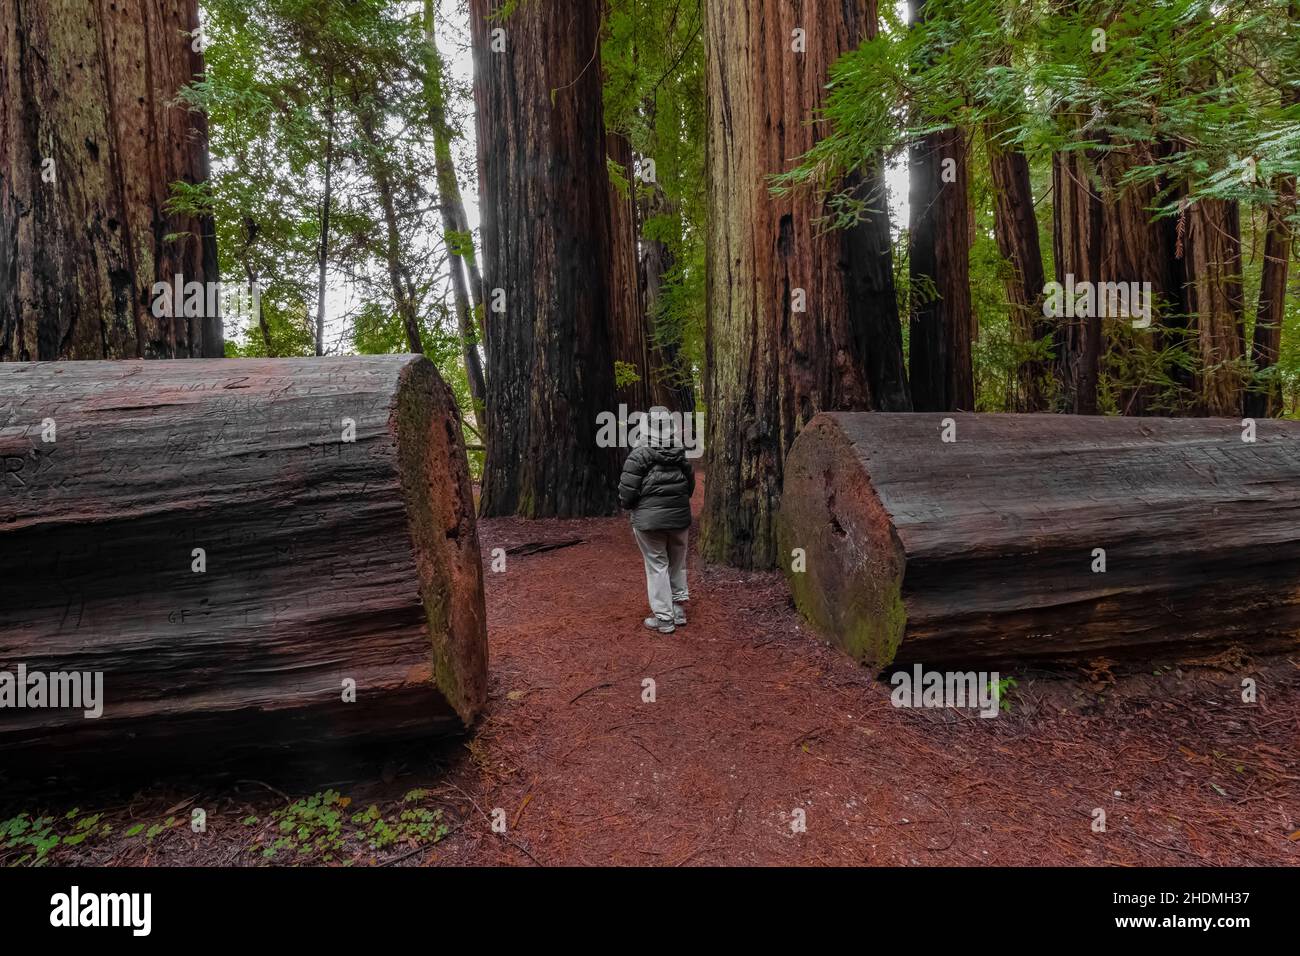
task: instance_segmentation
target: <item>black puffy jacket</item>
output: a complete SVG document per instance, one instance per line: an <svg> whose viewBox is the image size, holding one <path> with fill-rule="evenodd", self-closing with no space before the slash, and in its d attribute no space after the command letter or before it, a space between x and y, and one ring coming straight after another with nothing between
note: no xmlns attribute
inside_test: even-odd
<svg viewBox="0 0 1300 956"><path fill-rule="evenodd" d="M633 509L632 526L641 531L688 529L691 522L690 500L695 488L695 476L681 446L659 447L641 444L631 451L624 464L619 485L620 502L624 508Z"/></svg>

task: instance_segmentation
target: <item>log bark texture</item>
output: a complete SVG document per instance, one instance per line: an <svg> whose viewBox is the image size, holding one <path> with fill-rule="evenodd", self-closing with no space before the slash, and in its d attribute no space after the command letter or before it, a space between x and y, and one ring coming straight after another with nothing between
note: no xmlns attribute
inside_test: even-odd
<svg viewBox="0 0 1300 956"><path fill-rule="evenodd" d="M1300 422L1259 421L1256 443L1243 442L1239 419L1194 420L1036 415L954 415L956 442L944 443L940 416L916 414L822 414L807 425L788 457L780 524L782 555L804 548L806 571L786 560L787 577L800 610L825 634L856 658L876 668L896 663L1034 662L1085 657L1184 658L1236 644L1252 651L1295 648L1300 635ZM1104 549L1105 572L1096 572L1097 549Z"/></svg>
<svg viewBox="0 0 1300 956"><path fill-rule="evenodd" d="M486 641L482 574L468 471L455 401L431 362L411 355L338 359L200 360L177 362L10 363L0 369L0 672L103 672L103 716L93 720L67 709L0 709L0 753L27 748L29 762L63 747L127 760L187 749L219 759L461 731L473 721L486 699ZM355 703L343 701L347 679L355 681Z"/></svg>
<svg viewBox="0 0 1300 956"><path fill-rule="evenodd" d="M223 354L222 320L215 306L196 316L163 317L153 314L155 282L218 282L215 232L210 218L178 214L167 209L173 182L199 183L209 179L206 117L176 102L180 89L203 74L197 0L121 0L115 3L86 3L75 0L0 0L0 360L219 357Z"/></svg>

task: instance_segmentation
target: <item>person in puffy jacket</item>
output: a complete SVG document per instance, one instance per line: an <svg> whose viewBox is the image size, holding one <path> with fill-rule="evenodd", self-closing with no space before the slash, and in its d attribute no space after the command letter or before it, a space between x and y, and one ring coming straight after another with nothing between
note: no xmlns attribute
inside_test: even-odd
<svg viewBox="0 0 1300 956"><path fill-rule="evenodd" d="M695 486L694 474L678 436L675 420L665 407L655 406L649 412L643 427L643 439L629 454L624 464L619 485L620 502L625 509L630 509L634 535L644 559L649 601L652 615L644 620L644 625L665 634L674 633L675 627L687 624L682 604L689 599L686 571L689 526L691 522L690 502Z"/></svg>

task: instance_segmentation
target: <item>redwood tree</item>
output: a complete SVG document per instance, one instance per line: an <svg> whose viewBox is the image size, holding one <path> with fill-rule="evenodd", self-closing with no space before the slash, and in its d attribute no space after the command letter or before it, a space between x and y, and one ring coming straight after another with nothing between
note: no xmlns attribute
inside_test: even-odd
<svg viewBox="0 0 1300 956"><path fill-rule="evenodd" d="M484 515L574 516L610 513L615 507L619 451L597 446L597 415L616 408L610 326L611 260L608 245L610 204L599 56L600 14L598 0L471 0L487 329L488 446L483 477L481 508Z"/></svg>
<svg viewBox="0 0 1300 956"><path fill-rule="evenodd" d="M1284 319L1293 233L1288 221L1296 207L1296 177L1291 175L1278 176L1277 185L1278 199L1268 210L1260 288L1253 335L1252 359L1256 370L1275 370L1281 344L1282 323ZM1281 380L1274 374L1246 393L1244 413L1256 417L1276 416L1282 412L1282 395Z"/></svg>
<svg viewBox="0 0 1300 956"><path fill-rule="evenodd" d="M747 567L773 567L777 562L774 528L785 454L802 425L822 409L865 409L873 406L872 367L889 367L888 379L904 381L886 242L875 232L822 230L823 203L808 192L774 197L769 178L811 147L826 130L815 117L825 101L829 64L875 29L874 2L790 3L785 0L706 0L704 29L708 70L708 202L707 469L700 547L707 558ZM865 316L853 301L865 284L890 282L889 307ZM892 320L896 330L892 343L872 334L869 324L886 325ZM884 350L878 361L871 359L871 349Z"/></svg>
<svg viewBox="0 0 1300 956"><path fill-rule="evenodd" d="M639 230L637 219L636 184L633 154L628 140L620 134L608 132L609 164L618 168L627 188L610 179L610 220L609 224L611 349L613 358L631 374L617 392L618 399L634 410L646 410L651 406L653 385L643 292L637 246Z"/></svg>
<svg viewBox="0 0 1300 956"><path fill-rule="evenodd" d="M1071 275L1074 283L1100 282L1104 210L1100 188L1092 159L1081 149L1059 151L1053 155L1052 176L1054 198L1053 213L1053 240L1056 281L1068 289ZM1079 414L1096 414L1098 410L1098 387L1103 326L1097 309L1087 309L1088 315L1062 315L1057 317L1058 325L1056 358L1064 411Z"/></svg>
<svg viewBox="0 0 1300 956"><path fill-rule="evenodd" d="M1010 266L1004 286L1011 315L1011 324L1015 342L1024 349L1052 334L1051 326L1043 314L1045 276L1033 197L1029 161L1020 146L1003 144L994 125L990 124L986 129L995 218L995 235L999 250ZM1039 412L1048 410L1048 381L1050 372L1044 359L1026 356L1018 363L1012 411Z"/></svg>
<svg viewBox="0 0 1300 956"><path fill-rule="evenodd" d="M972 353L973 322L969 278L969 259L972 229L967 158L967 134L959 127L951 127L922 136L909 148L909 265L910 287L909 354L912 404L917 411L975 410ZM925 19L925 0L913 0L913 23Z"/></svg>
<svg viewBox="0 0 1300 956"><path fill-rule="evenodd" d="M972 319L969 276L971 222L969 202L965 133L958 126L926 135L911 147L909 157L909 268L911 288L910 336L910 371L912 402L917 411L974 410L974 385L972 355Z"/></svg>
<svg viewBox="0 0 1300 956"><path fill-rule="evenodd" d="M201 316L154 316L154 283L218 281L214 230L210 219L168 211L172 182L200 183L209 177L205 116L176 103L178 92L203 72L196 0L136 0L74 5L48 0L0 0L0 359L29 360L222 356L222 319L205 301Z"/></svg>
<svg viewBox="0 0 1300 956"><path fill-rule="evenodd" d="M1186 327L1187 311L1184 284L1184 263L1177 257L1178 225L1175 218L1154 218L1161 192L1170 186L1164 179L1131 183L1124 181L1134 167L1156 161L1169 148L1163 144L1151 146L1111 141L1101 164L1102 235L1099 274L1103 283L1150 283L1152 329L1134 329L1130 336L1113 335L1109 347L1111 358L1122 358L1124 352L1131 352L1136 341L1151 349L1159 350L1181 343L1181 329ZM1158 396L1156 387L1146 381L1126 385L1117 397L1120 413L1140 415L1157 412L1153 399ZM1174 380L1184 377L1183 369L1176 367L1168 370ZM1112 323L1132 322L1133 315L1116 317ZM1174 409L1164 407L1157 410L1166 414Z"/></svg>

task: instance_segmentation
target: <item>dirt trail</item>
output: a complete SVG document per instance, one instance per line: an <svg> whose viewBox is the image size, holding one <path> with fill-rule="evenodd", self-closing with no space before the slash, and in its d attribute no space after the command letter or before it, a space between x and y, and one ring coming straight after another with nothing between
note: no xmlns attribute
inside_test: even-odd
<svg viewBox="0 0 1300 956"><path fill-rule="evenodd" d="M704 567L692 556L690 624L667 637L642 628L646 600L640 560L625 518L564 521L491 520L480 523L486 566L492 548L581 536L585 543L531 556L510 557L505 573L487 573L492 679L491 711L477 734L473 790L481 807L505 809L516 846L470 828L439 848L443 862L528 863L524 850L547 864L1254 864L1300 862L1300 844L1288 838L1300 825L1300 670L1285 660L1239 672L1260 675L1261 704L1240 703L1240 675L1223 669L1108 679L1019 677L1010 713L983 720L969 712L905 710L890 705L890 688L814 638L790 604L781 576ZM1105 809L1107 833L1093 832L1093 809ZM655 702L643 702L644 679L655 681ZM795 833L795 810L802 810L807 832Z"/></svg>

